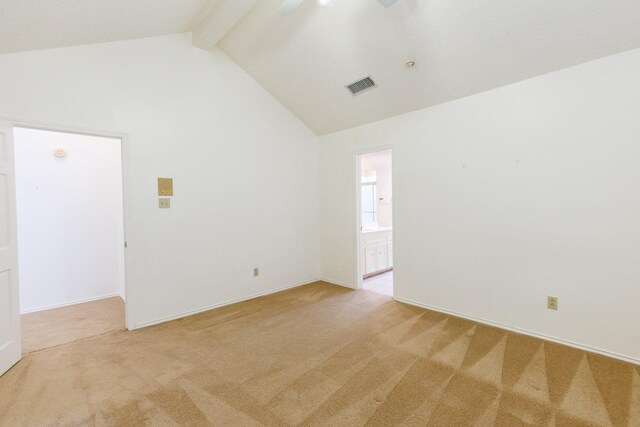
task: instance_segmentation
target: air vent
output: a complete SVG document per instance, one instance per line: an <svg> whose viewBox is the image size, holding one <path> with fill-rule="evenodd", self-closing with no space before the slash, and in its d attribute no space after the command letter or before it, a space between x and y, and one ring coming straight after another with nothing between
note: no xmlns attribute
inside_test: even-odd
<svg viewBox="0 0 640 427"><path fill-rule="evenodd" d="M376 87L375 82L368 76L364 78L346 86L346 87L354 96L363 92L371 89Z"/></svg>

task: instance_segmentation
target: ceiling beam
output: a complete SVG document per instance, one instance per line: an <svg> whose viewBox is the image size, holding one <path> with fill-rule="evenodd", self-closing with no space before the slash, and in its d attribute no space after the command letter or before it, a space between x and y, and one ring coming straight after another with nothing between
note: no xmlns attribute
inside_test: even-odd
<svg viewBox="0 0 640 427"><path fill-rule="evenodd" d="M257 0L219 0L209 12L205 18L194 28L193 33L192 44L197 47L208 50L213 49L224 36L252 7L256 4Z"/></svg>

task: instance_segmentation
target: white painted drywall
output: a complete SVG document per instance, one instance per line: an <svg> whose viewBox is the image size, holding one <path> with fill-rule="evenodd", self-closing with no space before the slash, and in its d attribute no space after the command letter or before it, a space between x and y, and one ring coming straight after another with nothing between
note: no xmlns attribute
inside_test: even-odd
<svg viewBox="0 0 640 427"><path fill-rule="evenodd" d="M124 254L122 177L120 140L116 139L29 129L15 128L14 132L18 225L20 297L21 312L28 312L121 294L123 284ZM61 148L68 154L63 158L55 157L53 152Z"/></svg>
<svg viewBox="0 0 640 427"><path fill-rule="evenodd" d="M355 182L356 153L366 148L393 144L394 195L395 297L579 344L640 360L640 84L640 50L635 50L441 105L321 138L321 215L323 243L323 274L326 279L354 286L356 282L356 211ZM559 296L559 311L546 309L546 296Z"/></svg>
<svg viewBox="0 0 640 427"><path fill-rule="evenodd" d="M315 135L218 49L211 52L192 47L189 34L6 55L0 56L0 115L66 126L125 133L125 226L127 242L127 281L134 288L127 296L127 304L133 311L133 325L142 325L319 278L318 147ZM174 193L170 209L158 209L156 177L174 177ZM252 277L253 267L260 267L260 277Z"/></svg>

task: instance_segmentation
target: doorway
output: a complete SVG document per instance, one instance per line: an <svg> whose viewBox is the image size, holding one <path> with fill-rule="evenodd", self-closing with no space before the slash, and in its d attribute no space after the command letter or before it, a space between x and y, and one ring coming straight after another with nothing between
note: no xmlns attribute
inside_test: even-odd
<svg viewBox="0 0 640 427"><path fill-rule="evenodd" d="M358 179L357 183L359 232L358 239L358 281L361 288L386 295L393 296L393 222L392 180L392 149L374 151L358 155Z"/></svg>
<svg viewBox="0 0 640 427"><path fill-rule="evenodd" d="M27 128L15 127L14 134L19 286L22 335L22 353L24 354L125 328L125 291L122 139L116 138Z"/></svg>

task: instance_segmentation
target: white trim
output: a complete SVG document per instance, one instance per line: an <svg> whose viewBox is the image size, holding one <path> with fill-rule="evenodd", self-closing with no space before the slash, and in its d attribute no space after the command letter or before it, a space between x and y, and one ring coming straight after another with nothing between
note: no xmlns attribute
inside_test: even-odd
<svg viewBox="0 0 640 427"><path fill-rule="evenodd" d="M127 219L133 219L131 187L129 184L129 173L128 169L129 159L129 147L130 143L128 134L124 134L121 138L122 174L122 181L123 189L122 193L123 199L123 236L124 240L122 243L124 247L124 295L121 296L125 302L125 327L130 330L135 328L135 319L134 302L136 301L133 281L129 278L134 277L131 271L133 264L130 253L128 249L130 242L130 225L132 221Z"/></svg>
<svg viewBox="0 0 640 427"><path fill-rule="evenodd" d="M0 116L0 118L11 122L13 127L18 127L59 132L85 135L119 139L121 144L122 180L123 189L122 193L123 199L123 224L124 242L127 242L128 218L131 218L131 197L128 182L128 158L129 136L127 133L77 127L66 125L61 125L29 120L8 116ZM127 279L133 275L129 273L132 265L128 252L125 247L124 256L124 289L125 295L121 297L129 302L125 304L125 325L128 330L135 329L134 314L134 293L133 284Z"/></svg>
<svg viewBox="0 0 640 427"><path fill-rule="evenodd" d="M640 365L640 359L635 358L582 344L523 329L506 325L501 323L495 322L472 316L466 315L453 311L425 304L418 303L404 298L394 297L396 301L418 307L434 311L451 315L473 321L479 323L491 326L540 339L553 342L571 347L624 361L633 364Z"/></svg>
<svg viewBox="0 0 640 427"><path fill-rule="evenodd" d="M64 303L45 306L43 306L23 311L19 314L25 314L37 312L52 309L64 307L104 299L115 297L121 297L117 291L116 293L108 294L96 297L78 300L73 301Z"/></svg>
<svg viewBox="0 0 640 427"><path fill-rule="evenodd" d="M359 289L355 286L338 281L329 279L321 279L319 280L330 284L339 286L351 289L357 290Z"/></svg>
<svg viewBox="0 0 640 427"><path fill-rule="evenodd" d="M135 325L135 329L143 328L179 319L200 313L245 301L264 296L299 287L326 280L320 279L316 279L310 281L286 286L267 291L254 294L244 297L220 303L207 306L181 313L161 318L146 322L143 322Z"/></svg>
<svg viewBox="0 0 640 427"><path fill-rule="evenodd" d="M14 127L28 128L33 129L57 132L78 134L111 138L117 138L121 139L129 136L125 133L102 130L85 128L70 126L53 124L30 120L26 120L19 118L7 116L0 116L1 119L11 122Z"/></svg>
<svg viewBox="0 0 640 427"><path fill-rule="evenodd" d="M361 157L365 155L388 150L392 151L391 158L391 175L393 200L395 200L395 190L394 192L395 181L394 177L395 173L395 166L394 162L395 156L393 153L396 145L392 143L373 147L370 147L359 150L355 152L356 171L355 175L356 201L356 266L355 289L363 289L363 272L361 271L362 255L363 250L362 246L361 219ZM394 257L393 264L396 265L395 230L395 202L392 201L392 228L394 231L394 237L392 241L392 246Z"/></svg>

